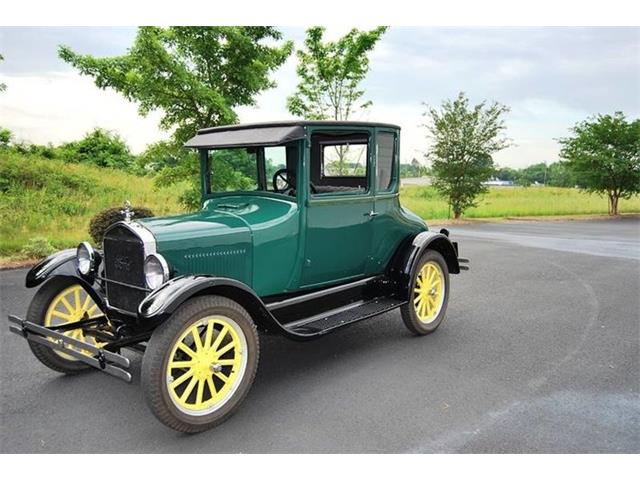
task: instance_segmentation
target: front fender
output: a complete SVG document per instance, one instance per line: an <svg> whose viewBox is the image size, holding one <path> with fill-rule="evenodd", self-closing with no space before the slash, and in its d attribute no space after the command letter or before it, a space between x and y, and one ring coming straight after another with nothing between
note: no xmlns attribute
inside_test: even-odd
<svg viewBox="0 0 640 480"><path fill-rule="evenodd" d="M149 294L141 303L138 308L138 314L141 319L156 323L161 323L177 310L183 303L194 296L208 294L225 296L239 303L249 314L257 325L266 330L290 336L290 332L283 327L268 310L258 295L247 285L237 280L229 278L204 275L196 275L192 276L182 276L171 280Z"/></svg>
<svg viewBox="0 0 640 480"><path fill-rule="evenodd" d="M76 256L76 249L68 249L56 253L46 258L30 269L26 276L25 285L28 288L36 287L42 283L53 274L58 275L77 276L75 265L73 261Z"/></svg>

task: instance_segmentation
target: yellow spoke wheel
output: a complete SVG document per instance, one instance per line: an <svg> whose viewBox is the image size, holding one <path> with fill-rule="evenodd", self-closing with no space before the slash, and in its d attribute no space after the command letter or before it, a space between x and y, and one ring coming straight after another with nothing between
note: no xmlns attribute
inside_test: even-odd
<svg viewBox="0 0 640 480"><path fill-rule="evenodd" d="M433 333L443 321L446 314L449 292L449 273L448 266L443 256L438 251L427 249L417 261L416 265L412 269L412 275L407 294L407 302L400 307L402 318L407 328L416 335L427 335Z"/></svg>
<svg viewBox="0 0 640 480"><path fill-rule="evenodd" d="M417 318L424 323L431 323L438 317L444 301L445 291L445 280L443 271L439 264L434 261L428 261L423 264L418 273L413 291L413 304Z"/></svg>
<svg viewBox="0 0 640 480"><path fill-rule="evenodd" d="M178 409L190 415L206 415L222 407L238 387L246 369L247 361L247 340L240 326L231 318L221 315L213 315L204 318L190 325L180 334L169 355L166 370L166 384L171 400Z"/></svg>
<svg viewBox="0 0 640 480"><path fill-rule="evenodd" d="M57 294L50 303L46 311L44 318L44 327L58 326L96 317L104 315L98 306L80 284L74 284L64 289ZM85 336L82 329L66 330L63 335L88 343L99 346L104 344L96 341L94 337L90 336ZM55 353L66 360L75 361L79 361L70 355L60 352ZM74 349L89 356L90 352L71 346Z"/></svg>

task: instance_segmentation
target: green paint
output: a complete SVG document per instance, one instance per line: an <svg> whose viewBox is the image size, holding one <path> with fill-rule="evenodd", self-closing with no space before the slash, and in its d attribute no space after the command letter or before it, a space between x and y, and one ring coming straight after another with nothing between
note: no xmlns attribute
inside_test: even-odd
<svg viewBox="0 0 640 480"><path fill-rule="evenodd" d="M386 128L365 128L370 133L369 164L369 189L366 193L312 196L309 191L309 141L300 140L297 183L298 199L271 192L243 192L208 194L203 196L203 209L197 213L140 220L155 236L158 250L166 259L174 275L204 274L229 277L239 280L250 286L261 296L265 296L338 283L347 280L382 273L399 245L408 236L427 229L424 222L400 205L398 191L399 166L398 131ZM393 132L397 135L392 187L378 194L376 190L376 131ZM350 130L354 127L319 127L307 127L307 139L312 133L324 130Z"/></svg>

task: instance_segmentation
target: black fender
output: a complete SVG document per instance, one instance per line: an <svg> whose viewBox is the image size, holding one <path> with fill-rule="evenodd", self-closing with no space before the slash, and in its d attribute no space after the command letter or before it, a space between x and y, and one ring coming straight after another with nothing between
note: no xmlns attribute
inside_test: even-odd
<svg viewBox="0 0 640 480"><path fill-rule="evenodd" d="M155 290L142 301L138 308L138 314L141 319L157 324L162 323L186 301L194 296L203 295L221 295L238 302L250 315L258 327L268 331L282 334L293 338L294 334L285 329L269 311L259 296L247 285L237 280L229 278L204 275L194 275L174 278Z"/></svg>
<svg viewBox="0 0 640 480"><path fill-rule="evenodd" d="M392 261L389 271L389 275L397 284L398 291L402 298L408 297L410 282L417 266L417 262L426 249L431 249L439 252L443 257L451 274L458 274L461 270L458 258L457 246L448 237L448 231L445 230L440 232L428 231L421 232L415 236L407 238L399 247Z"/></svg>
<svg viewBox="0 0 640 480"><path fill-rule="evenodd" d="M68 275L77 276L74 260L76 256L76 249L68 249L56 253L44 259L30 269L26 276L25 285L29 289L37 286L53 275Z"/></svg>
<svg viewBox="0 0 640 480"><path fill-rule="evenodd" d="M50 278L57 277L72 279L81 285L103 312L107 312L106 302L104 296L94 287L94 278L88 278L83 276L77 271L75 262L76 254L76 249L67 249L56 253L46 258L30 269L26 276L25 285L28 288L33 288L40 285ZM96 252L98 256L100 252Z"/></svg>

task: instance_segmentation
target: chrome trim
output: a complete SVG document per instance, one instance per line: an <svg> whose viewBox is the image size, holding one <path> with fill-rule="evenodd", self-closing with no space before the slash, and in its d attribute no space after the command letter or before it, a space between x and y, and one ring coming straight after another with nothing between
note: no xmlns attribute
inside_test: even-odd
<svg viewBox="0 0 640 480"><path fill-rule="evenodd" d="M150 258L156 258L160 262L163 273L163 281L161 286L169 280L170 271L168 264L165 259L161 254L156 253L152 253L145 258L143 265L143 272L145 276L145 282L148 288L152 287L148 284L146 272L146 265ZM159 286L155 288L160 288Z"/></svg>
<svg viewBox="0 0 640 480"><path fill-rule="evenodd" d="M117 226L123 226L139 237L143 241L143 245L145 260L148 255L157 253L157 246L155 238L151 232L144 226L136 222L130 222L120 221L111 225L105 232L105 236L114 228Z"/></svg>
<svg viewBox="0 0 640 480"><path fill-rule="evenodd" d="M105 232L104 237L109 233L111 229L121 226L126 228L140 238L143 243L143 252L144 256L143 267L143 275L144 273L144 262L149 255L156 254L157 249L155 237L153 235L147 228L136 222L119 221L111 225ZM138 312L134 311L129 311L110 305L108 295L105 295L105 301L106 307L115 311L125 314L136 316ZM109 281L105 276L104 280ZM145 278L145 286L146 284L146 276ZM126 286L132 287L130 284ZM104 242L102 246L104 248Z"/></svg>
<svg viewBox="0 0 640 480"><path fill-rule="evenodd" d="M76 257L75 261L78 272L82 275L86 276L90 275L95 272L95 260L96 256L95 251L91 245L85 241L79 244L76 249ZM79 267L79 259L78 261L79 256L78 254L81 247L84 247L87 251L89 258L90 263L88 272L82 272Z"/></svg>

